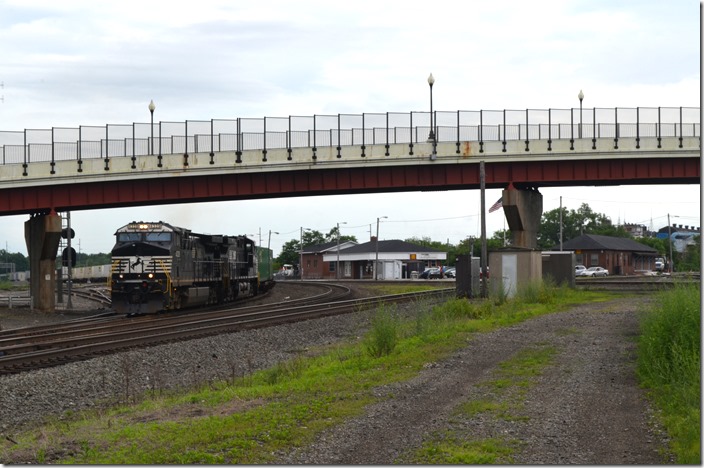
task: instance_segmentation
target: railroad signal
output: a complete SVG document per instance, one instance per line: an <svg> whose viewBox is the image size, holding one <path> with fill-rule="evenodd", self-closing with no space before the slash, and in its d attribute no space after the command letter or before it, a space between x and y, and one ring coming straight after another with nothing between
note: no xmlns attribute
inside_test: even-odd
<svg viewBox="0 0 704 468"><path fill-rule="evenodd" d="M65 228L63 228L61 232L61 237L64 239L68 239L69 237L69 229ZM70 228L70 237L72 240L75 236L75 232L73 228Z"/></svg>
<svg viewBox="0 0 704 468"><path fill-rule="evenodd" d="M75 250L72 246L70 249L67 247L62 250L62 266L71 266L72 267L76 265L76 259L77 255ZM70 261L70 265L69 264Z"/></svg>

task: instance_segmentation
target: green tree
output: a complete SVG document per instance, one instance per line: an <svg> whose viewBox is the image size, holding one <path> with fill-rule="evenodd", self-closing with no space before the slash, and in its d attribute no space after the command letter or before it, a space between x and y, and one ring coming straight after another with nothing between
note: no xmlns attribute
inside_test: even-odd
<svg viewBox="0 0 704 468"><path fill-rule="evenodd" d="M634 239L639 243L651 247L657 250L658 254L662 256L667 256L668 249L668 245L667 240L654 237L645 237L641 238Z"/></svg>
<svg viewBox="0 0 704 468"><path fill-rule="evenodd" d="M543 249L549 249L560 243L560 213L562 213L562 241L570 240L583 234L595 234L619 237L631 237L623 228L613 226L610 219L604 214L594 212L588 204L583 203L577 210L568 210L564 207L556 209L543 213L538 237L538 246Z"/></svg>
<svg viewBox="0 0 704 468"><path fill-rule="evenodd" d="M15 271L25 271L29 270L29 259L19 252L11 253L3 249L0 249L0 262L5 263L14 263L15 267Z"/></svg>
<svg viewBox="0 0 704 468"><path fill-rule="evenodd" d="M338 237L338 226L332 228L326 236L324 242L330 242L337 241ZM340 235L339 238L340 242L352 241L357 242L356 236L350 235Z"/></svg>
<svg viewBox="0 0 704 468"><path fill-rule="evenodd" d="M448 243L443 243L439 241L433 241L428 237L419 238L417 237L412 237L404 240L406 242L425 247L429 247L435 249L447 252L448 250Z"/></svg>

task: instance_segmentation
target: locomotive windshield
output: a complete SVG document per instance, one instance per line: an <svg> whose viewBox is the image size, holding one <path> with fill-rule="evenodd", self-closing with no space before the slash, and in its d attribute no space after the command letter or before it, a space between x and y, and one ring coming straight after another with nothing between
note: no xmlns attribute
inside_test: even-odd
<svg viewBox="0 0 704 468"><path fill-rule="evenodd" d="M145 233L133 232L127 233L118 233L117 238L117 242L134 242L138 241L155 242L171 242L171 233L167 232L149 232Z"/></svg>
<svg viewBox="0 0 704 468"><path fill-rule="evenodd" d="M117 237L117 241L120 242L125 242L140 241L141 239L141 233L118 233Z"/></svg>
<svg viewBox="0 0 704 468"><path fill-rule="evenodd" d="M171 233L167 232L147 232L146 235L146 242L165 242L171 241Z"/></svg>

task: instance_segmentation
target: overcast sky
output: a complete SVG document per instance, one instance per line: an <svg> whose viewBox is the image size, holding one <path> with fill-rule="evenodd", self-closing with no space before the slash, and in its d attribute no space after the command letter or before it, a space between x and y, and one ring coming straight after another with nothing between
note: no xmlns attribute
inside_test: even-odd
<svg viewBox="0 0 704 468"><path fill-rule="evenodd" d="M429 106L427 76L434 74L433 105L437 111L579 107L577 95L583 89L585 107L698 107L700 103L700 2L692 0L517 1L273 1L247 2L202 0L198 2L151 1L0 0L0 130L149 122L148 102L155 100L155 121L205 120L250 117L426 110ZM198 232L261 235L265 246L271 229L271 246L277 255L283 243L298 237L301 226L327 233L340 221L343 234L355 235L363 243L376 231L376 217L387 216L380 225L380 239L403 239L415 236L453 243L480 232L480 194L478 190L466 191L310 197L71 212L75 248L87 253L110 252L116 229L133 220L163 220ZM588 187L542 189L544 212L562 206L576 210L583 202L617 222L645 224L656 229L666 225L668 212L676 224L701 226L701 185L592 188ZM0 248L26 253L23 224L29 216L0 217ZM502 210L487 215L487 234L505 228ZM501 196L500 189L487 190L487 208Z"/></svg>

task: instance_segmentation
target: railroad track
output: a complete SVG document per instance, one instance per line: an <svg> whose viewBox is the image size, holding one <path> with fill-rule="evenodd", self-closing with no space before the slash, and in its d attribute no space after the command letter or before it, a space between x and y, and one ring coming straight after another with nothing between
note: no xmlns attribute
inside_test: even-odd
<svg viewBox="0 0 704 468"><path fill-rule="evenodd" d="M635 277L580 278L577 278L575 284L577 288L592 290L617 291L654 291L672 288L677 285L700 284L699 278L692 278L682 277L683 278L637 276Z"/></svg>
<svg viewBox="0 0 704 468"><path fill-rule="evenodd" d="M343 301L334 299L350 293L346 286L328 285L330 290L314 299L310 297L295 301L287 301L275 304L231 308L223 310L185 314L166 314L140 317L100 316L65 323L59 326L18 329L0 332L0 374L18 373L39 368L53 366L127 349L147 346L288 323L363 310L383 304L413 301L423 298L435 299L454 294L454 288Z"/></svg>

